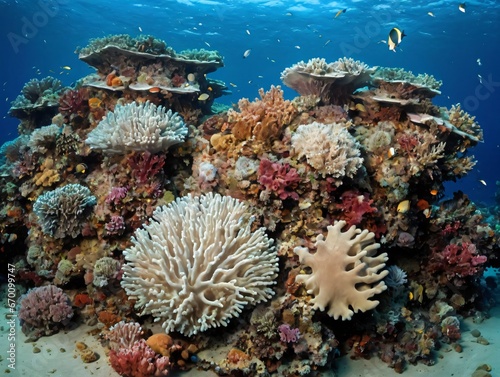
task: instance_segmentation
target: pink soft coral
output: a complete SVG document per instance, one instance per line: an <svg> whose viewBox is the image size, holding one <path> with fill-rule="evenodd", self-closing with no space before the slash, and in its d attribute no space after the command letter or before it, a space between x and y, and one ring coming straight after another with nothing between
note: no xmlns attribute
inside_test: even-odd
<svg viewBox="0 0 500 377"><path fill-rule="evenodd" d="M259 170L258 168L259 183L267 190L276 194L282 200L289 198L296 200L300 199L298 195L294 190L300 181L300 178L295 168L290 168L289 163L282 164L278 163L274 163L265 158L260 161Z"/></svg>
<svg viewBox="0 0 500 377"><path fill-rule="evenodd" d="M443 251L440 252L436 250L433 251L429 268L434 272L438 272L443 271L449 279L456 277L461 278L477 274L481 269L481 265L487 261L487 257L483 255L478 255L478 253L475 245L469 242L463 242L460 244L452 243L446 246Z"/></svg>
<svg viewBox="0 0 500 377"><path fill-rule="evenodd" d="M344 192L341 196L341 202L335 206L342 211L341 219L345 220L349 227L353 225L358 225L362 220L364 215L368 213L372 213L377 211L377 209L371 206L373 200L369 199L367 194L361 194L356 191L351 190Z"/></svg>
<svg viewBox="0 0 500 377"><path fill-rule="evenodd" d="M114 370L122 376L129 377L152 377L167 376L170 365L169 358L165 356L161 357L154 352L146 343L145 339L141 339L134 342L130 348L124 347L117 350L111 350L109 354L110 358L110 362Z"/></svg>

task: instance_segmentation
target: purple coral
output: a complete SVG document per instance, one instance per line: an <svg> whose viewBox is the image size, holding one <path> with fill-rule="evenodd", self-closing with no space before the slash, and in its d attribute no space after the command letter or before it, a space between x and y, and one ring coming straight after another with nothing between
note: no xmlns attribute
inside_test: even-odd
<svg viewBox="0 0 500 377"><path fill-rule="evenodd" d="M278 327L281 342L292 343L293 343L297 342L300 337L300 332L298 328L292 328L287 324L283 324Z"/></svg>
<svg viewBox="0 0 500 377"><path fill-rule="evenodd" d="M119 350L111 350L109 355L110 357L110 362L114 370L122 376L133 377L148 377L167 376L168 374L170 365L169 358L164 356L160 357L147 345L145 339L141 339L134 342L130 348L119 348Z"/></svg>
<svg viewBox="0 0 500 377"><path fill-rule="evenodd" d="M22 330L26 335L36 339L44 335L49 335L57 332L61 328L68 324L73 315L73 310L68 296L59 288L53 285L48 285L30 290L27 294L22 297L20 304L19 317L21 321Z"/></svg>
<svg viewBox="0 0 500 377"><path fill-rule="evenodd" d="M106 203L108 204L112 204L117 205L126 197L128 190L126 187L112 187L111 191L109 193L106 198Z"/></svg>
<svg viewBox="0 0 500 377"><path fill-rule="evenodd" d="M260 161L259 170L258 168L259 183L268 191L275 193L282 200L289 198L296 200L300 199L299 196L294 190L300 181L300 177L295 168L291 168L288 163L281 164L276 162L272 162L265 158Z"/></svg>
<svg viewBox="0 0 500 377"><path fill-rule="evenodd" d="M118 215L113 215L110 220L110 221L105 224L105 228L107 236L108 235L120 235L124 232L125 228L125 221L123 217Z"/></svg>

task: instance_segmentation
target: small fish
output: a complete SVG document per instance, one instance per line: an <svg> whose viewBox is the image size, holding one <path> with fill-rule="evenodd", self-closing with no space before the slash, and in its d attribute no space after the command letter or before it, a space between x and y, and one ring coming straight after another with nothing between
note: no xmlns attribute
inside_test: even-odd
<svg viewBox="0 0 500 377"><path fill-rule="evenodd" d="M148 90L151 93L159 93L161 89L158 87L153 87Z"/></svg>
<svg viewBox="0 0 500 377"><path fill-rule="evenodd" d="M263 78L263 76L261 75L256 76L259 78Z"/></svg>
<svg viewBox="0 0 500 377"><path fill-rule="evenodd" d="M399 213L405 213L409 211L410 207L410 201L408 200L404 200L398 204L397 211Z"/></svg>
<svg viewBox="0 0 500 377"><path fill-rule="evenodd" d="M273 59L269 60L273 63L275 63L275 60Z"/></svg>
<svg viewBox="0 0 500 377"><path fill-rule="evenodd" d="M141 33L144 31L142 29L140 25L138 28Z"/></svg>
<svg viewBox="0 0 500 377"><path fill-rule="evenodd" d="M481 60L479 57L476 61L479 66L483 65L482 64Z"/></svg>
<svg viewBox="0 0 500 377"><path fill-rule="evenodd" d="M347 9L342 9L344 10L339 10L334 17L334 19L338 18L341 14L346 12Z"/></svg>
<svg viewBox="0 0 500 377"><path fill-rule="evenodd" d="M211 45L207 42L203 42L209 47L211 47Z"/></svg>
<svg viewBox="0 0 500 377"><path fill-rule="evenodd" d="M71 67L69 66L63 66L60 68L67 70L71 70Z"/></svg>
<svg viewBox="0 0 500 377"><path fill-rule="evenodd" d="M10 97L6 97L5 101L8 102L9 98Z"/></svg>
<svg viewBox="0 0 500 377"><path fill-rule="evenodd" d="M285 15L289 17L293 15L291 12L287 12Z"/></svg>
<svg viewBox="0 0 500 377"><path fill-rule="evenodd" d="M233 87L237 87L237 85L231 82L229 84Z"/></svg>
<svg viewBox="0 0 500 377"><path fill-rule="evenodd" d="M209 94L205 93L203 93L198 97L198 101L205 101L209 98Z"/></svg>
<svg viewBox="0 0 500 377"><path fill-rule="evenodd" d="M464 3L460 3L458 9L459 7L459 10L463 13L467 12L466 11L466 4Z"/></svg>
<svg viewBox="0 0 500 377"><path fill-rule="evenodd" d="M360 103L358 103L355 105L355 109L362 112L366 112L366 109L364 105Z"/></svg>
<svg viewBox="0 0 500 377"><path fill-rule="evenodd" d="M43 40L45 44L46 43L47 43L45 39Z"/></svg>
<svg viewBox="0 0 500 377"><path fill-rule="evenodd" d="M396 153L395 149L394 147L390 147L387 153L387 154L389 158L393 157Z"/></svg>
<svg viewBox="0 0 500 377"><path fill-rule="evenodd" d="M389 34L387 43L389 47L389 50L396 52L396 47L401 43L402 39L406 36L404 32L397 28L393 28L390 32Z"/></svg>
<svg viewBox="0 0 500 377"><path fill-rule="evenodd" d="M478 78L480 83L483 84L483 79L481 75L479 74L478 73Z"/></svg>
<svg viewBox="0 0 500 377"><path fill-rule="evenodd" d="M249 30L247 28L246 32L249 36L251 34Z"/></svg>
<svg viewBox="0 0 500 377"><path fill-rule="evenodd" d="M246 50L243 54L243 58L247 58L250 54L251 53L251 49Z"/></svg>
<svg viewBox="0 0 500 377"><path fill-rule="evenodd" d="M435 15L433 14L434 13L429 11L427 14L431 17L435 17Z"/></svg>
<svg viewBox="0 0 500 377"><path fill-rule="evenodd" d="M297 49L298 49L302 48L298 45L293 46Z"/></svg>
<svg viewBox="0 0 500 377"><path fill-rule="evenodd" d="M487 183L483 180L482 179L478 180L478 181L485 186L487 186Z"/></svg>
<svg viewBox="0 0 500 377"><path fill-rule="evenodd" d="M82 163L80 163L76 165L75 170L76 173L84 174L88 168L86 164Z"/></svg>
<svg viewBox="0 0 500 377"><path fill-rule="evenodd" d="M430 192L431 195L435 196L440 192L436 189L431 189Z"/></svg>
<svg viewBox="0 0 500 377"><path fill-rule="evenodd" d="M324 46L327 46L331 41L329 38L325 43Z"/></svg>

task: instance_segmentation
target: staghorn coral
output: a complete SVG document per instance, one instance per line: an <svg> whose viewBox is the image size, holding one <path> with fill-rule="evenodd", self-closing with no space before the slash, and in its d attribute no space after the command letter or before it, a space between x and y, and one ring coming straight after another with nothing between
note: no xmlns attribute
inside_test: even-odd
<svg viewBox="0 0 500 377"><path fill-rule="evenodd" d="M50 335L58 331L68 324L73 315L73 310L68 296L59 288L53 285L49 285L32 289L20 299L19 317L21 321L22 329L23 333L31 337L36 339L44 335Z"/></svg>
<svg viewBox="0 0 500 377"><path fill-rule="evenodd" d="M338 221L334 226L328 226L328 234L325 240L324 235L318 235L316 243L317 251L313 255L305 247L297 247L293 250L299 257L301 263L311 267L313 273L309 275L297 275L296 282L304 283L308 293L315 296L312 300L314 310L318 308L323 311L329 306L328 314L335 319L350 320L355 312L374 309L380 302L369 299L375 295L382 292L387 288L383 280L389 272L383 269L388 258L386 252L375 257L375 252L381 246L373 241L375 234L366 230L362 231L353 226L345 232L340 231L346 225L346 221Z"/></svg>
<svg viewBox="0 0 500 377"><path fill-rule="evenodd" d="M121 284L131 298L135 299L137 308L142 310L140 315L151 314L159 321L163 321L165 332L178 331L186 335L192 335L212 327L227 325L229 319L239 315L244 306L269 299L273 293L272 286L278 271L276 252L272 246L272 240L268 239L263 228L251 232L252 219L245 217L248 210L246 205L230 197L210 193L199 197L183 197L168 205L156 209L148 225L136 231L132 240L133 246L123 251L126 260Z"/></svg>
<svg viewBox="0 0 500 377"><path fill-rule="evenodd" d="M356 173L362 164L363 160L360 156L360 145L348 131L343 124L336 123L330 124L325 124L315 122L305 125L300 125L292 136L291 140L294 153L298 159L305 156L308 164L312 166L318 173L324 177L329 175L336 179L337 187L341 184L342 178L347 177L352 178Z"/></svg>
<svg viewBox="0 0 500 377"><path fill-rule="evenodd" d="M282 132L284 127L289 124L296 115L297 111L291 101L284 100L283 96L283 92L279 86L271 86L271 89L265 93L263 89L259 89L260 100L256 99L252 102L245 98L238 101L239 112L231 109L227 112L232 134L238 140L245 140L254 137L256 140L268 142L279 137Z"/></svg>
<svg viewBox="0 0 500 377"><path fill-rule="evenodd" d="M109 154L119 154L131 151L146 151L153 153L167 150L173 145L183 142L189 130L180 116L162 106L157 106L147 101L146 103L140 104L133 102L123 106L116 105L114 112L109 112L99 123L97 127L88 134L86 142L91 148Z"/></svg>
<svg viewBox="0 0 500 377"><path fill-rule="evenodd" d="M37 216L41 227L44 233L56 238L63 238L69 236L75 238L80 234L83 226L90 216L97 199L92 194L88 188L79 184L70 184L48 192L38 197L33 206L33 211Z"/></svg>

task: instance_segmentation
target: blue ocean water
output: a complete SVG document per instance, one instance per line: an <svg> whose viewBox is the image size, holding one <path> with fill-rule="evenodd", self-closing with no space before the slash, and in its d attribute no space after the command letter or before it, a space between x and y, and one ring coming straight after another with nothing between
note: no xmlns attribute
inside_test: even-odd
<svg viewBox="0 0 500 377"><path fill-rule="evenodd" d="M455 190L462 190L475 201L493 202L498 177L496 163L500 160L499 117L497 113L500 103L500 3L491 0L466 2L465 12L459 11L459 2L439 0L423 5L413 1L309 1L249 0L244 1L189 0L137 1L1 0L0 5L0 49L2 56L0 63L0 143L17 137L18 120L7 115L10 105L28 80L52 75L69 85L92 71L88 65L78 60L74 49L88 45L88 39L112 34L149 34L164 40L177 51L193 48L217 49L223 56L225 67L212 74L212 78L231 83L232 94L218 99L221 103L232 104L244 97L252 99L258 96L258 89L280 84L280 72L298 61L319 57L331 62L343 56L355 58L373 66L401 67L414 73L428 73L443 81L442 94L434 99L434 103L449 107L456 102L475 117L484 130L484 141L472 150L479 162L469 176L447 186L447 197ZM384 42L392 27L398 27L407 34L396 53L390 51ZM297 96L291 89L284 88L287 99ZM249 48L251 52L247 59L242 56ZM347 10L335 17L343 9Z"/></svg>

